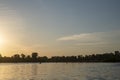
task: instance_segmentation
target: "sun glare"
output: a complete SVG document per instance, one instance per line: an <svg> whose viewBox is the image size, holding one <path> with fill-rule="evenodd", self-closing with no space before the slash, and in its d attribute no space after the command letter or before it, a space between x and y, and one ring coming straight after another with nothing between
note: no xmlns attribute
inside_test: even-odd
<svg viewBox="0 0 120 80"><path fill-rule="evenodd" d="M0 37L0 45L1 45L4 43L4 39L1 35Z"/></svg>

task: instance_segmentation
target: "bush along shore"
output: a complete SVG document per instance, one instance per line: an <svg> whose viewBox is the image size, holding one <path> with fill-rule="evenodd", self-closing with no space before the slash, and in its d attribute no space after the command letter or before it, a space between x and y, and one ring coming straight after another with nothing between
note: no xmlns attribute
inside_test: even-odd
<svg viewBox="0 0 120 80"><path fill-rule="evenodd" d="M35 52L30 55L20 54L14 54L14 55L10 57L4 56L3 58L1 54L0 57L0 63L31 63L29 62L33 63L37 63L40 62L38 63L53 62L66 62L64 63L73 62L120 62L120 52L118 51L113 52L115 53L108 53L98 54L84 55L86 56L81 55L75 56L53 56L49 58L46 56L42 56L42 57L37 54L39 53Z"/></svg>

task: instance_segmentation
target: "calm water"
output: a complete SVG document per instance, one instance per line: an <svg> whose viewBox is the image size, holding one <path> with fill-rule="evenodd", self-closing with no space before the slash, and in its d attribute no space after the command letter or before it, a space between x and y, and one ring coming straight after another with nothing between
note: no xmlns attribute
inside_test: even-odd
<svg viewBox="0 0 120 80"><path fill-rule="evenodd" d="M67 63L69 64L63 63L41 63L43 64L35 63L31 63L27 64L23 63L19 63L15 64L11 63L10 64L8 63L1 63L0 66L0 80L120 80L120 63Z"/></svg>

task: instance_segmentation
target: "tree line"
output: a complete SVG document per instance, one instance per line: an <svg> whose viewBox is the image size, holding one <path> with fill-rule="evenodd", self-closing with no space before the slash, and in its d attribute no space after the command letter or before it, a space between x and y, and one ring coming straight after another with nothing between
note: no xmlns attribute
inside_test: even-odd
<svg viewBox="0 0 120 80"><path fill-rule="evenodd" d="M0 56L0 62L3 63L10 63L8 62L12 63L16 63L25 62L23 63L27 62L25 63L30 62L37 62L41 63L46 62L67 62L65 63L70 62L120 62L120 52L118 51L113 52L115 53L110 53L96 54L87 55L83 56L84 55L72 56L53 56L49 58L46 56L42 56L42 57L37 55L39 54L36 52L32 53L31 55L19 54L14 54L13 56L9 57L5 56L3 58L1 54Z"/></svg>

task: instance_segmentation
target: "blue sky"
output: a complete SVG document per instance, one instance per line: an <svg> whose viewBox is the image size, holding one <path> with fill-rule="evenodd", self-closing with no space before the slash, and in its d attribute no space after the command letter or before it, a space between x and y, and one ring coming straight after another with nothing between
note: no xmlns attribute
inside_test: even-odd
<svg viewBox="0 0 120 80"><path fill-rule="evenodd" d="M55 55L72 55L97 53L110 52L115 50L119 50L120 44L119 39L120 41L120 1L118 0L0 0L0 31L0 35L4 37L5 43L0 46L2 50L0 50L3 55L11 55L15 53L23 53L30 54L30 53L35 51L40 53L40 55L44 55L48 56Z"/></svg>

